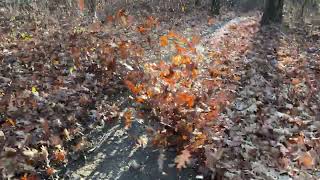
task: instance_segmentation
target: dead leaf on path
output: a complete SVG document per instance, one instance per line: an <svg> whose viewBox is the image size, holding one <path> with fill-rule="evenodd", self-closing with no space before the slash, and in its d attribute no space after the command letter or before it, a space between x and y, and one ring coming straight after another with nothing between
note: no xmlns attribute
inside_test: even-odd
<svg viewBox="0 0 320 180"><path fill-rule="evenodd" d="M297 78L293 78L292 80L292 84L295 85L299 84L300 82L301 84L301 80Z"/></svg>
<svg viewBox="0 0 320 180"><path fill-rule="evenodd" d="M66 158L66 152L64 150L60 149L59 149L55 151L54 154L54 160L60 162L65 162Z"/></svg>
<svg viewBox="0 0 320 180"><path fill-rule="evenodd" d="M208 21L208 25L213 25L215 23L215 19L213 18L209 18Z"/></svg>
<svg viewBox="0 0 320 180"><path fill-rule="evenodd" d="M16 121L10 118L7 118L6 121L7 124L11 126L16 126Z"/></svg>
<svg viewBox="0 0 320 180"><path fill-rule="evenodd" d="M127 129L131 127L133 117L132 116L132 112L133 111L129 110L124 113L125 123L125 129Z"/></svg>
<svg viewBox="0 0 320 180"><path fill-rule="evenodd" d="M40 121L45 134L47 137L50 135L50 130L48 121L45 119L41 118Z"/></svg>
<svg viewBox="0 0 320 180"><path fill-rule="evenodd" d="M304 153L299 157L298 162L299 164L307 168L312 168L314 164L314 157L311 156L310 152L306 152Z"/></svg>
<svg viewBox="0 0 320 180"><path fill-rule="evenodd" d="M160 39L160 46L164 47L168 45L168 36L161 36Z"/></svg>
<svg viewBox="0 0 320 180"><path fill-rule="evenodd" d="M304 145L305 143L305 137L303 133L302 132L298 134L289 138L288 141L289 143L293 144Z"/></svg>
<svg viewBox="0 0 320 180"><path fill-rule="evenodd" d="M179 93L177 93L176 98L177 105L178 104L187 104L190 108L193 107L193 106L195 102L196 97L192 94L187 93L183 92Z"/></svg>
<svg viewBox="0 0 320 180"><path fill-rule="evenodd" d="M56 170L54 168L50 167L49 166L46 170L47 175L50 176L54 174L55 174Z"/></svg>
<svg viewBox="0 0 320 180"><path fill-rule="evenodd" d="M144 135L140 136L137 140L137 146L140 147L145 148L146 147L148 143L148 139L146 135Z"/></svg>
<svg viewBox="0 0 320 180"><path fill-rule="evenodd" d="M30 159L34 159L38 157L39 155L39 151L37 149L31 148L25 148L22 153L24 153L22 154L26 156Z"/></svg>
<svg viewBox="0 0 320 180"><path fill-rule="evenodd" d="M71 140L69 131L66 129L64 129L63 133L66 140L69 141Z"/></svg>
<svg viewBox="0 0 320 180"><path fill-rule="evenodd" d="M185 168L188 166L186 165L190 163L190 159L191 155L189 151L189 150L186 149L182 151L180 155L176 156L175 161L177 169Z"/></svg>

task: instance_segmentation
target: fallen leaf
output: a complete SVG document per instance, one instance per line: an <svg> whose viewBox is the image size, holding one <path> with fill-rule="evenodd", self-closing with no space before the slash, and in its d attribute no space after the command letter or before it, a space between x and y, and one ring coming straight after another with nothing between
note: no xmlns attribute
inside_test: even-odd
<svg viewBox="0 0 320 180"><path fill-rule="evenodd" d="M16 126L16 121L10 118L7 118L6 121L7 124L11 126Z"/></svg>
<svg viewBox="0 0 320 180"><path fill-rule="evenodd" d="M71 140L69 131L66 129L64 129L63 133L66 140L69 141Z"/></svg>
<svg viewBox="0 0 320 180"><path fill-rule="evenodd" d="M312 168L314 164L314 159L309 152L306 152L304 153L300 156L298 160L299 164L307 168Z"/></svg>
<svg viewBox="0 0 320 180"><path fill-rule="evenodd" d="M168 36L161 36L160 39L160 46L164 47L168 45Z"/></svg>
<svg viewBox="0 0 320 180"><path fill-rule="evenodd" d="M213 25L215 23L215 19L213 18L209 18L208 21L208 25Z"/></svg>
<svg viewBox="0 0 320 180"><path fill-rule="evenodd" d="M50 176L54 174L55 174L56 170L54 168L50 167L49 166L46 170L47 175Z"/></svg>
<svg viewBox="0 0 320 180"><path fill-rule="evenodd" d="M130 128L132 123L132 119L133 119L131 110L129 110L124 113L125 123L125 129L126 129Z"/></svg>
<svg viewBox="0 0 320 180"><path fill-rule="evenodd" d="M186 165L190 163L190 159L191 155L189 151L189 150L186 149L182 151L180 155L176 156L175 160L176 166L178 169L185 168L188 166Z"/></svg>
<svg viewBox="0 0 320 180"><path fill-rule="evenodd" d="M293 78L292 80L292 84L295 85L296 85L302 82L297 78Z"/></svg>
<svg viewBox="0 0 320 180"><path fill-rule="evenodd" d="M140 136L137 140L137 146L140 147L145 148L146 147L148 143L148 139L146 135L144 135Z"/></svg>
<svg viewBox="0 0 320 180"><path fill-rule="evenodd" d="M192 107L194 105L195 97L194 95L188 93L182 92L181 93L177 93L176 98L177 105L178 104L185 104L185 103L190 107Z"/></svg>
<svg viewBox="0 0 320 180"><path fill-rule="evenodd" d="M59 149L55 151L54 154L54 160L60 162L64 162L66 159L66 152L64 150L60 149Z"/></svg>
<svg viewBox="0 0 320 180"><path fill-rule="evenodd" d="M47 137L50 135L50 130L48 120L41 118L40 121L45 134Z"/></svg>
<svg viewBox="0 0 320 180"><path fill-rule="evenodd" d="M39 151L37 149L31 148L25 148L22 152L22 154L26 156L30 159L34 159L38 157L39 155Z"/></svg>

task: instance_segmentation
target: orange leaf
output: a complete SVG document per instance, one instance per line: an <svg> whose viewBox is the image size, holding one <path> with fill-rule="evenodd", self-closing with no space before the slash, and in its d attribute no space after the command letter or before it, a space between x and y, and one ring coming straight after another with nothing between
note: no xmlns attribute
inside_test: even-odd
<svg viewBox="0 0 320 180"><path fill-rule="evenodd" d="M161 36L160 39L160 46L164 47L168 45L168 36Z"/></svg>
<svg viewBox="0 0 320 180"><path fill-rule="evenodd" d="M207 139L207 136L205 134L201 133L199 134L197 134L195 138L195 140L191 147L194 149L201 148L205 143Z"/></svg>
<svg viewBox="0 0 320 180"><path fill-rule="evenodd" d="M174 56L172 58L172 62L173 64L179 66L177 65L186 64L190 64L191 62L191 61L190 57L183 55L185 56L179 55Z"/></svg>
<svg viewBox="0 0 320 180"><path fill-rule="evenodd" d="M63 150L56 150L54 153L54 160L61 162L64 162L66 158L66 152Z"/></svg>
<svg viewBox="0 0 320 180"><path fill-rule="evenodd" d="M127 58L129 54L128 50L129 46L129 44L123 41L122 41L119 46L120 53L120 57L123 59L126 59Z"/></svg>
<svg viewBox="0 0 320 180"><path fill-rule="evenodd" d="M141 103L143 103L145 100L141 97L137 97L136 100L136 102Z"/></svg>
<svg viewBox="0 0 320 180"><path fill-rule="evenodd" d="M160 73L160 75L163 79L164 81L171 85L173 85L179 80L180 76L180 74L175 72L174 72L168 76L162 76Z"/></svg>
<svg viewBox="0 0 320 180"><path fill-rule="evenodd" d="M124 81L124 82L128 88L131 92L134 92L135 88L135 86L131 81L127 80Z"/></svg>
<svg viewBox="0 0 320 180"><path fill-rule="evenodd" d="M7 124L11 126L16 126L16 124L15 120L11 119L12 118L7 118L6 121Z"/></svg>
<svg viewBox="0 0 320 180"><path fill-rule="evenodd" d="M218 117L219 113L218 109L214 109L216 110L213 110L207 113L205 117L206 119L206 120L210 121L213 120Z"/></svg>
<svg viewBox="0 0 320 180"><path fill-rule="evenodd" d="M49 176L53 175L56 171L54 168L50 167L46 169L46 172L48 176Z"/></svg>
<svg viewBox="0 0 320 180"><path fill-rule="evenodd" d="M179 36L175 33L176 32L171 31L168 33L168 37L171 38L175 38Z"/></svg>
<svg viewBox="0 0 320 180"><path fill-rule="evenodd" d="M299 84L301 81L297 78L293 78L292 80L292 84L295 85Z"/></svg>
<svg viewBox="0 0 320 180"><path fill-rule="evenodd" d="M151 98L153 95L154 94L152 89L148 89L146 93L147 95L147 97Z"/></svg>
<svg viewBox="0 0 320 180"><path fill-rule="evenodd" d="M238 81L242 80L241 79L241 77L237 75L234 75L233 78L233 80Z"/></svg>
<svg viewBox="0 0 320 180"><path fill-rule="evenodd" d="M302 132L298 134L289 138L288 141L288 142L293 144L304 145L305 143L305 137L303 133Z"/></svg>
<svg viewBox="0 0 320 180"><path fill-rule="evenodd" d="M186 149L182 151L180 155L176 156L175 160L176 166L178 169L185 168L188 166L186 165L190 163L190 159L191 155L189 151Z"/></svg>
<svg viewBox="0 0 320 180"><path fill-rule="evenodd" d="M172 57L172 62L173 64L178 66L179 64L180 66L182 59L181 61L182 57L181 55L177 55Z"/></svg>
<svg viewBox="0 0 320 180"><path fill-rule="evenodd" d="M137 31L141 33L142 34L146 33L147 30L141 25L137 27Z"/></svg>
<svg viewBox="0 0 320 180"><path fill-rule="evenodd" d="M31 174L32 175L27 175L27 173L26 173L19 179L22 180L37 180L40 178L38 176Z"/></svg>
<svg viewBox="0 0 320 180"><path fill-rule="evenodd" d="M26 173L19 179L22 180L28 180L27 174Z"/></svg>
<svg viewBox="0 0 320 180"><path fill-rule="evenodd" d="M125 128L127 129L131 127L133 117L132 119L132 112L129 110L124 113L125 123Z"/></svg>
<svg viewBox="0 0 320 180"><path fill-rule="evenodd" d="M107 16L107 21L108 23L112 23L114 21L114 17L110 15L111 16Z"/></svg>
<svg viewBox="0 0 320 180"><path fill-rule="evenodd" d="M176 51L177 49L177 54L181 54L186 52L186 49L181 47L181 46L176 43L175 42Z"/></svg>
<svg viewBox="0 0 320 180"><path fill-rule="evenodd" d="M191 107L194 105L195 97L195 96L191 94L191 95L187 93L183 92L179 93L176 96L176 102L179 104L183 104L187 103L188 106Z"/></svg>
<svg viewBox="0 0 320 180"><path fill-rule="evenodd" d="M314 159L311 155L310 152L307 152L305 153L299 157L298 161L299 163L300 164L306 167L307 168L312 168L314 164Z"/></svg>
<svg viewBox="0 0 320 180"><path fill-rule="evenodd" d="M192 78L196 78L198 74L198 70L196 69L192 69Z"/></svg>
<svg viewBox="0 0 320 180"><path fill-rule="evenodd" d="M229 30L236 30L237 29L237 25L233 24L229 26Z"/></svg>

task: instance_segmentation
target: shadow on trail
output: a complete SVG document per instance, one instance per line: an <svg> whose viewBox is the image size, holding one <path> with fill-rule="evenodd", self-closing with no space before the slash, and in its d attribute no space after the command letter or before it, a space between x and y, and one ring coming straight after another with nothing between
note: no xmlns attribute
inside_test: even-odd
<svg viewBox="0 0 320 180"><path fill-rule="evenodd" d="M225 154L227 154L222 161L229 164L232 160L234 169L228 168L225 170L230 174L235 174L233 177L237 177L241 179L256 179L259 172L264 170L256 165L262 163L262 156L268 161L274 162L274 159L270 159L270 156L263 156L267 153L259 147L259 142L270 141L276 140L271 128L266 130L269 133L264 134L266 125L268 116L267 114L263 114L261 109L267 107L274 108L279 104L278 101L282 101L276 96L279 94L278 89L279 85L282 84L282 74L278 71L277 66L278 65L277 52L279 45L278 27L260 27L259 31L255 34L250 41L251 45L246 54L240 57L245 65L242 70L245 73L240 82L241 85L237 87L234 100L235 106L231 108L234 114L233 126L226 132L225 138L231 140L230 142L225 144L226 149ZM254 149L251 153L247 152L250 148ZM260 101L260 105L256 105L258 101ZM269 169L265 169L266 173L268 173Z"/></svg>
<svg viewBox="0 0 320 180"><path fill-rule="evenodd" d="M123 128L124 124L115 123L111 125L104 130L105 134L100 139L100 144L89 154L87 159L75 162L69 169L74 169L65 173L66 174L65 179L79 179L83 178L88 179L114 179L125 180L130 179L135 180L164 179L195 179L195 172L193 169L189 168L179 172L175 169L174 159L176 156L176 151L168 151L164 153L165 157L163 171L159 170L158 159L159 159L160 151L154 147L149 146L145 148L139 147L137 145L136 137L140 136L146 133L144 126L138 122L133 122L131 127L128 131Z"/></svg>

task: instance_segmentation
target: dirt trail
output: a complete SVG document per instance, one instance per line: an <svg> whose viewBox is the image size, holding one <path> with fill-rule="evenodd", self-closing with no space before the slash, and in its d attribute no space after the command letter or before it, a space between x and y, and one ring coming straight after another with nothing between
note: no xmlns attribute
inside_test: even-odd
<svg viewBox="0 0 320 180"><path fill-rule="evenodd" d="M90 153L87 156L86 160L77 161L68 166L64 178L75 179L79 179L83 178L88 179L135 179L139 180L158 179L194 179L203 177L203 175L196 172L196 170L191 167L179 171L175 168L174 159L178 153L173 150L168 150L161 155L160 150L149 146L145 148L137 146L137 142L134 137L147 137L146 130L145 130L147 123L146 124L142 118L133 122L132 127L128 130L124 129L124 125L117 123L104 128L101 132L97 134L95 138L99 139L97 147ZM206 29L202 29L202 43L197 47L205 49L203 53L206 53L211 46L207 44L210 39L214 39L218 42L220 38L226 35L230 26L250 21L250 17L239 17L231 19L229 18ZM165 158L164 165L162 172L159 168L158 160L163 154ZM192 33L194 32L183 32L180 34ZM213 45L215 42L209 42ZM201 26L206 28L206 25Z"/></svg>

